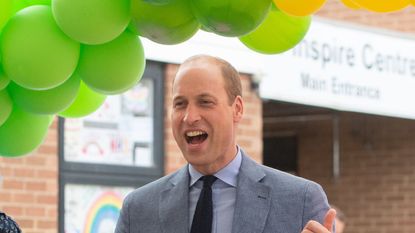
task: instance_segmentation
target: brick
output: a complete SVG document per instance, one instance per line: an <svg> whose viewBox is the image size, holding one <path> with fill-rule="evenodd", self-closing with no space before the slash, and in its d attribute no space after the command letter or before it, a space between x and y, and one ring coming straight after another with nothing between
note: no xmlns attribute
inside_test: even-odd
<svg viewBox="0 0 415 233"><path fill-rule="evenodd" d="M11 201L11 194L10 192L2 191L0 188L0 198L1 202L7 203Z"/></svg>
<svg viewBox="0 0 415 233"><path fill-rule="evenodd" d="M34 227L34 221L35 220L26 218L18 219L17 218L15 219L16 221L22 229L23 232L27 232L24 230L27 228L29 229Z"/></svg>
<svg viewBox="0 0 415 233"><path fill-rule="evenodd" d="M25 214L25 215L30 216L38 217L42 217L46 215L46 211L44 207L30 207L32 208L27 208L24 210Z"/></svg>
<svg viewBox="0 0 415 233"><path fill-rule="evenodd" d="M46 190L47 185L46 184L43 180L43 182L41 181L29 181L31 182L26 182L26 188L27 190L38 191L42 191Z"/></svg>
<svg viewBox="0 0 415 233"><path fill-rule="evenodd" d="M36 203L43 204L50 204L54 205L58 203L58 199L57 195L43 195L41 194L36 197Z"/></svg>
<svg viewBox="0 0 415 233"><path fill-rule="evenodd" d="M8 179L5 178L3 181L3 189L7 190L20 189L24 189L24 182L18 180L14 180Z"/></svg>
<svg viewBox="0 0 415 233"><path fill-rule="evenodd" d="M11 205L6 205L2 207L2 211L3 211L14 218L14 216L17 216L22 215L23 211L23 208L19 206Z"/></svg>
<svg viewBox="0 0 415 233"><path fill-rule="evenodd" d="M34 195L33 195L30 190L28 193L17 193L13 195L13 201L17 202L18 203L34 203L35 199Z"/></svg>
<svg viewBox="0 0 415 233"><path fill-rule="evenodd" d="M40 166L45 165L46 158L45 160L45 158L40 156L29 155L25 157L26 162L27 164L32 166L36 165Z"/></svg>
<svg viewBox="0 0 415 233"><path fill-rule="evenodd" d="M57 179L58 175L58 171L54 169L57 169L55 168L51 168L54 170L48 170L46 167L45 169L41 169L36 171L36 176L42 179Z"/></svg>
<svg viewBox="0 0 415 233"><path fill-rule="evenodd" d="M57 229L57 222L55 221L50 221L40 220L36 222L38 223L37 224L38 228L45 229Z"/></svg>

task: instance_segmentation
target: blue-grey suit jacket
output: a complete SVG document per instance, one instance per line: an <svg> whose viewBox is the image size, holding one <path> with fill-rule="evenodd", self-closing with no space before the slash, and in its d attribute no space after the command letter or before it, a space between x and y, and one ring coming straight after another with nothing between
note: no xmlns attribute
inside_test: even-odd
<svg viewBox="0 0 415 233"><path fill-rule="evenodd" d="M329 207L326 196L320 185L308 180L291 175L256 163L242 152L242 162L238 178L235 209L232 229L232 233L300 233L307 222L312 219L322 222ZM116 228L115 233L189 233L189 225L188 197L189 189L189 175L187 165L178 171L137 189L128 195L125 199Z"/></svg>

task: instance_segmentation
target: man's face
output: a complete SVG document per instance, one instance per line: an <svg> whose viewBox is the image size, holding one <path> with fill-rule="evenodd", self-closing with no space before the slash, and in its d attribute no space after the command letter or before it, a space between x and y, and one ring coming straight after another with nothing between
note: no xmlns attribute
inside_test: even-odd
<svg viewBox="0 0 415 233"><path fill-rule="evenodd" d="M236 153L235 132L236 124L241 120L243 109L242 97L237 96L232 104L229 103L229 99L225 89L225 84L219 66L208 60L194 61L186 64L179 69L173 84L173 96L172 123L173 135L185 158L192 165L200 172L204 174L213 174L228 164L234 157Z"/></svg>

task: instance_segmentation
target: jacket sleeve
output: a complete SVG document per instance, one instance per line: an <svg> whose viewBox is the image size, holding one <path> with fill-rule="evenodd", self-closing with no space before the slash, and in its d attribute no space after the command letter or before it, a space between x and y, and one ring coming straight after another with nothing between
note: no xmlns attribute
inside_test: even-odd
<svg viewBox="0 0 415 233"><path fill-rule="evenodd" d="M127 196L124 201L121 209L119 218L118 219L114 233L130 233L130 229L129 231L130 225L129 204L129 200L128 196Z"/></svg>
<svg viewBox="0 0 415 233"><path fill-rule="evenodd" d="M302 227L304 228L308 221L313 220L317 221L323 224L324 218L327 212L330 208L328 202L327 197L321 186L318 184L310 181L305 190L304 203L303 215L302 222Z"/></svg>

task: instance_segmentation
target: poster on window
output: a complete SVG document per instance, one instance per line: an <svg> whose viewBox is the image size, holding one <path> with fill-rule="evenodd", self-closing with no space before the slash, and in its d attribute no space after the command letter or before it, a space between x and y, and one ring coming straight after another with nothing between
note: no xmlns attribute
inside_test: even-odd
<svg viewBox="0 0 415 233"><path fill-rule="evenodd" d="M86 117L78 119L65 119L64 130L64 155L65 161L70 162L92 163L118 165L149 167L154 166L153 149L153 126L154 84L151 79L142 79L139 84L128 91L120 95L108 96L103 105L94 113Z"/></svg>
<svg viewBox="0 0 415 233"><path fill-rule="evenodd" d="M65 211L64 218L64 223L65 233L113 233L118 219L123 200L127 194L134 189L130 187L116 187L89 185L66 184L64 189L65 195L65 202L64 207Z"/></svg>

